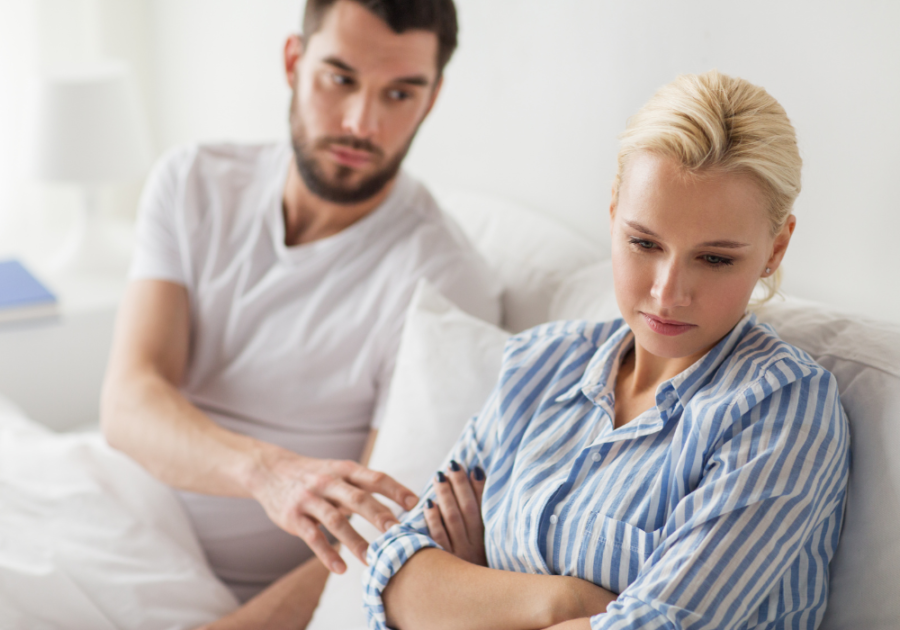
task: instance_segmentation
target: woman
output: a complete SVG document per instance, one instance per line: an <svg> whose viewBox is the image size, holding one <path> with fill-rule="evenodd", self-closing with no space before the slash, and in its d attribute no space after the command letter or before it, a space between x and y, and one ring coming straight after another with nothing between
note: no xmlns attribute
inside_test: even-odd
<svg viewBox="0 0 900 630"><path fill-rule="evenodd" d="M833 376L746 311L759 281L771 292L796 223L790 210L799 191L801 163L793 129L782 107L760 87L714 72L681 77L658 92L630 122L622 138L610 210L615 291L622 318L609 323L564 322L545 325L513 337L507 345L499 382L481 413L470 422L451 454L451 464L426 491L425 501L370 547L365 601L372 628L562 628L815 628L824 615L829 564L839 539L848 475L849 433Z"/></svg>

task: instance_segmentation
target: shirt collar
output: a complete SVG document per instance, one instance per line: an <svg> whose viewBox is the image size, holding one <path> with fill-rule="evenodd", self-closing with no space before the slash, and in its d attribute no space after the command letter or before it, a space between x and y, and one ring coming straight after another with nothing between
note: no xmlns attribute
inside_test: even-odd
<svg viewBox="0 0 900 630"><path fill-rule="evenodd" d="M656 393L656 404L662 410L667 410L679 402L683 408L698 390L704 385L733 350L748 330L756 324L756 315L748 312L713 348L685 370L674 377L660 384ZM630 328L620 319L619 326L613 333L598 349L589 362L581 379L555 399L559 402L571 400L581 393L598 406L602 399L613 394L618 370L624 356L634 346L634 337Z"/></svg>

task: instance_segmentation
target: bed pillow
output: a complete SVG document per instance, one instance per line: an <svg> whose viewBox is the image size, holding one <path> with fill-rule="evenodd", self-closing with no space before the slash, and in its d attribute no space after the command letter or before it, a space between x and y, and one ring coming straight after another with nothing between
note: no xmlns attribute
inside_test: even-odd
<svg viewBox="0 0 900 630"><path fill-rule="evenodd" d="M174 493L125 456L109 448L99 434L57 434L28 420L12 405L0 399L0 628L172 629L189 629L216 619L236 608L237 601L209 570L184 512Z"/></svg>
<svg viewBox="0 0 900 630"><path fill-rule="evenodd" d="M550 320L548 309L560 283L583 267L608 257L607 247L584 238L553 220L519 204L488 195L458 191L440 193L438 199L440 204L459 224L469 239L495 272L504 288L503 301L503 328L513 332L518 332Z"/></svg>
<svg viewBox="0 0 900 630"><path fill-rule="evenodd" d="M509 334L461 311L424 280L417 288L408 311L385 416L369 464L374 469L386 472L416 492L423 490L429 480L442 465L467 420L481 408L495 383L499 373L504 346ZM365 627L366 621L362 607L362 565L345 549L341 554L349 569L343 575L330 577L308 630L347 630ZM378 534L375 528L357 516L351 521L360 533L370 541Z"/></svg>

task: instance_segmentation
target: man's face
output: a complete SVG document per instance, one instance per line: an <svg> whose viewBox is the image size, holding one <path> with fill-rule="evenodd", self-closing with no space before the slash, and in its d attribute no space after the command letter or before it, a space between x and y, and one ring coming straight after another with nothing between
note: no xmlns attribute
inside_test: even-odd
<svg viewBox="0 0 900 630"><path fill-rule="evenodd" d="M288 59L288 77L294 87L289 120L297 165L304 182L312 193L332 203L351 204L363 202L378 194L396 175L420 124L430 110L437 95L437 36L430 31L413 30L397 34L383 21L356 2L340 0L328 11L319 30L311 36L294 64Z"/></svg>

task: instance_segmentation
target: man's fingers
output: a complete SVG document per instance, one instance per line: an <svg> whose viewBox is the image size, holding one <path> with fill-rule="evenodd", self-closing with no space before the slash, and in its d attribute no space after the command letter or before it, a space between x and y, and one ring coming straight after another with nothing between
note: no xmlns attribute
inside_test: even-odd
<svg viewBox="0 0 900 630"><path fill-rule="evenodd" d="M299 516L296 520L294 533L304 541L325 566L335 573L340 574L346 570L346 565L313 520L306 516Z"/></svg>
<svg viewBox="0 0 900 630"><path fill-rule="evenodd" d="M427 499L423 512L429 532L431 538L446 551L453 553L454 551L452 545L444 527L440 511L431 499Z"/></svg>
<svg viewBox="0 0 900 630"><path fill-rule="evenodd" d="M322 499L315 499L308 502L305 506L307 514L323 525L336 539L349 548L352 553L364 564L366 564L366 552L368 548L368 544L350 524L346 517L334 506ZM326 544L328 540L322 537ZM301 537L310 545L302 535Z"/></svg>
<svg viewBox="0 0 900 630"><path fill-rule="evenodd" d="M344 462L345 470L345 477L351 484L371 493L377 493L388 498L407 510L414 508L418 502L418 496L410 490L385 473L369 469L353 462Z"/></svg>
<svg viewBox="0 0 900 630"><path fill-rule="evenodd" d="M348 510L361 516L371 523L382 532L384 532L398 522L389 508L379 502L367 491L349 484L343 481L334 481L325 491L323 496L343 511Z"/></svg>

